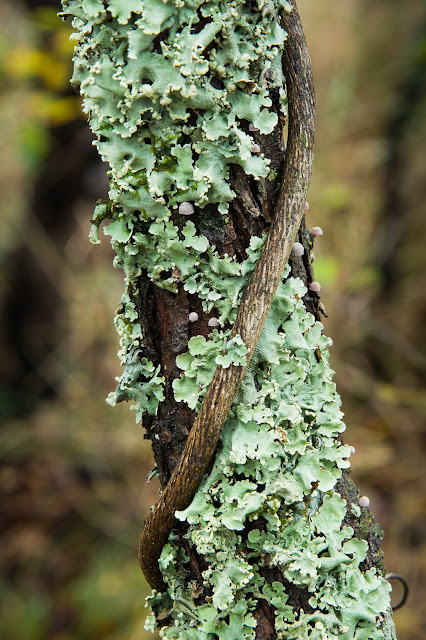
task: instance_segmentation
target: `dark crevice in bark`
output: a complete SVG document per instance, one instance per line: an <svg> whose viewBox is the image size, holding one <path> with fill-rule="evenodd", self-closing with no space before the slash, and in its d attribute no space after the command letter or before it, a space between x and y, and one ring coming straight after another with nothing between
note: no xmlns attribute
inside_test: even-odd
<svg viewBox="0 0 426 640"><path fill-rule="evenodd" d="M255 636L256 640L275 640L278 636L275 627L275 619L274 612L275 608L263 599L258 599L256 608L253 613L253 615L257 622L257 625L255 631Z"/></svg>
<svg viewBox="0 0 426 640"><path fill-rule="evenodd" d="M184 403L175 403L172 385L172 381L181 374L176 364L176 356L186 350L189 337L189 303L188 294L181 288L177 295L146 283L146 279L141 278L139 289L139 300L144 296L142 303L138 304L139 318L143 328L146 342L152 345L152 350L156 357L152 362L161 364L161 375L165 377L164 400L160 405L157 416L146 416L143 421L147 436L151 441L161 485L165 486L182 453L188 433L188 426L194 418L194 413Z"/></svg>
<svg viewBox="0 0 426 640"><path fill-rule="evenodd" d="M154 286L149 279L145 275L140 278L138 282L138 291L133 294L132 298L135 302L136 307L144 338L143 340L144 346L144 355L154 363L159 364L161 357L161 349L160 336L157 331L158 325L158 313L155 301Z"/></svg>

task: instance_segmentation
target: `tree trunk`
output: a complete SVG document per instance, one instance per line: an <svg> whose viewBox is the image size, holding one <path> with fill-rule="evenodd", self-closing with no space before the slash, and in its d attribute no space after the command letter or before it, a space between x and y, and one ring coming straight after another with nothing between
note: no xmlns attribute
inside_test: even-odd
<svg viewBox="0 0 426 640"><path fill-rule="evenodd" d="M102 157L110 163L111 201L98 203L93 221L93 240L104 217L112 220L105 232L110 235L126 277L126 289L116 323L121 336L123 373L109 403L131 400L150 438L163 493L141 534L140 561L152 587L150 628L157 624L163 637L184 639L297 638L394 638L379 546L382 533L347 475L349 448L340 441L344 428L328 362L328 339L321 335L318 283L313 282L311 254L315 232L309 232L302 217L312 162L314 97L307 51L297 10L281 0L266 2L85 2L63 1L65 15L74 15L79 33L73 82L80 87ZM290 100L287 149L282 128L286 119L285 85Z"/></svg>

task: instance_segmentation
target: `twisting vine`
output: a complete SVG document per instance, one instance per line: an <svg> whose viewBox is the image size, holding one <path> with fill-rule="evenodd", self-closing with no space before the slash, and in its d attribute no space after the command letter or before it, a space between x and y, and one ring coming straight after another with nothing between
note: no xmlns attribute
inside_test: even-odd
<svg viewBox="0 0 426 640"><path fill-rule="evenodd" d="M283 16L283 26L288 35L283 55L283 68L286 79L289 113L288 140L281 186L269 232L261 256L242 297L237 317L230 338L240 335L247 349L245 365L218 366L191 430L180 460L154 509L146 519L139 539L139 559L142 570L150 586L162 592L167 589L157 562L176 520L174 514L189 506L214 455L221 430L257 344L301 222L311 175L313 158L315 110L313 78L309 53L296 5L293 1L293 10Z"/></svg>

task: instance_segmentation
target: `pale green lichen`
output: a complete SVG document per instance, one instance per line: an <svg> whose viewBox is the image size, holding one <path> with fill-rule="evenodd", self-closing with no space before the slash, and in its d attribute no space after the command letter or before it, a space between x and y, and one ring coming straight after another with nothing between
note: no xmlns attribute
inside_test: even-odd
<svg viewBox="0 0 426 640"><path fill-rule="evenodd" d="M239 335L227 340L231 330L219 331L215 329L210 335L208 340L202 336L195 336L190 339L188 345L189 351L177 356L176 363L182 371L182 376L173 382L174 395L177 402L183 401L192 409L199 409L201 404L199 400L203 396L211 381L218 364L227 369L232 364L245 366L247 349Z"/></svg>
<svg viewBox="0 0 426 640"><path fill-rule="evenodd" d="M366 557L368 543L354 537L353 528L342 524L346 511L346 502L333 488L343 469L349 466L350 447L339 442L339 437L345 428L329 362L328 338L322 335L322 325L306 312L302 300L306 289L299 279L290 278L279 287L257 349L223 429L220 449L211 472L204 480L191 505L176 516L190 525L185 538L210 565L203 573L203 581L211 586L212 592L208 602L198 606L183 566L187 558L180 544L172 538L163 550L160 565L168 585L168 593L161 595L154 593L150 599L151 605L172 612L173 622L160 630L160 636L169 639L202 640L254 639L256 622L253 613L258 599L262 598L275 607L275 627L279 638L303 640L378 640L386 637L377 621L378 616L388 610L390 585L373 568L363 573L358 566ZM194 372L208 360L203 342L197 339L178 361L184 370ZM290 588L310 592L309 611L299 610L289 603ZM290 586L275 582L269 584L262 575L262 567L279 569ZM198 397L203 397L205 386Z"/></svg>
<svg viewBox="0 0 426 640"><path fill-rule="evenodd" d="M234 195L229 183L229 166L236 163L255 180L268 176L268 160L256 152L248 121L263 135L271 132L279 119L271 109L270 90L274 89L285 115L284 81L280 57L286 36L278 24L278 12L290 9L287 0L166 0L63 0L64 14L73 16L76 33L74 84L79 87L100 154L110 167L110 200L96 205L90 239L99 243L99 226L104 219L111 221L105 229L117 253L115 264L125 270L126 288L116 322L120 336L123 373L108 401L132 400L138 421L146 411L154 415L163 397L164 379L159 368L145 356L144 338L136 305L140 275L172 293L182 289L198 296L205 312L215 311L220 325L207 338L193 337L176 362L182 373L173 385L176 400L198 409L217 365L245 364L246 349L239 336L229 339L241 296L261 252L263 238L252 238L244 263L218 253L196 225L212 203L224 215ZM153 608L171 613L160 633L163 638L185 640L253 640L257 623L254 613L259 598L274 606L276 637L301 640L389 640L395 636L389 617L377 618L389 608L389 585L374 570L360 571L368 544L354 537L353 529L343 524L347 505L333 487L348 464L349 448L339 442L344 426L328 360L327 338L322 335L322 326L303 308L304 285L292 277L280 285L254 355L221 434L221 445L211 473L205 478L191 505L177 516L188 524L187 540L209 564L202 577L212 591L204 603L197 602L197 585L187 583L186 553L173 536L163 550L160 563L169 591L150 597ZM310 593L309 608L301 610L291 598L295 590ZM265 581L263 567L278 569L287 583ZM179 204L189 201L196 210L192 221L179 216ZM154 630L155 618L151 615L146 626Z"/></svg>
<svg viewBox="0 0 426 640"><path fill-rule="evenodd" d="M190 220L181 226L177 207L183 202L191 202L197 211L212 203L224 214L234 194L229 184L229 165L237 164L256 179L267 176L269 160L253 151L253 137L246 127L250 121L262 135L270 133L278 122L277 114L271 110L270 89L275 88L281 100L281 111L285 114L284 76L278 63L286 35L276 19L279 11L290 7L285 0L260 0L249 5L245 1L164 0L63 0L64 15L71 15L76 29L73 84L79 87L100 154L110 167L110 203L99 203L95 210L90 238L99 243L98 228L104 218L112 220L105 230L118 254L114 264L125 269L126 291L117 324L121 339L121 361L125 369L115 393L110 396L110 403L123 399L136 400L137 418L145 411L156 414L162 381L156 368L145 362L137 369L137 360L144 357L142 351L134 350L133 338L142 346L143 340L132 302L138 278L143 272L158 286L174 292L181 283L189 293L195 293L202 299L204 311L216 308L222 325L234 322L241 293L258 257L261 239L254 239L246 261L241 264L226 256L221 257ZM145 383L152 380L151 388L148 394Z"/></svg>

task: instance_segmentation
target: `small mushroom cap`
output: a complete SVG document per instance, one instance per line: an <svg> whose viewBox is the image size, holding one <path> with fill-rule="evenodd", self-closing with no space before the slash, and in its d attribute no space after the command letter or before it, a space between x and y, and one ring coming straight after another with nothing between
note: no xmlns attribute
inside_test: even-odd
<svg viewBox="0 0 426 640"><path fill-rule="evenodd" d="M314 237L321 236L323 235L323 231L321 227L317 226L315 226L310 229L310 234Z"/></svg>
<svg viewBox="0 0 426 640"><path fill-rule="evenodd" d="M298 242L295 242L292 247L291 254L293 256L300 256L304 255L304 248L302 244Z"/></svg>
<svg viewBox="0 0 426 640"><path fill-rule="evenodd" d="M311 291L318 292L321 290L321 286L319 282L318 282L315 281L310 283L309 288Z"/></svg>
<svg viewBox="0 0 426 640"><path fill-rule="evenodd" d="M249 123L248 130L251 132L255 132L259 131L259 130L253 123Z"/></svg>
<svg viewBox="0 0 426 640"><path fill-rule="evenodd" d="M189 202L182 202L179 206L179 214L184 215L190 215L194 213L194 206Z"/></svg>
<svg viewBox="0 0 426 640"><path fill-rule="evenodd" d="M305 210L309 210L310 207L309 202L305 202Z"/></svg>
<svg viewBox="0 0 426 640"><path fill-rule="evenodd" d="M261 150L259 145L255 143L253 145L252 143L251 149L253 153L260 153Z"/></svg>
<svg viewBox="0 0 426 640"><path fill-rule="evenodd" d="M191 312L188 317L190 322L195 322L197 321L199 317L197 312Z"/></svg>
<svg viewBox="0 0 426 640"><path fill-rule="evenodd" d="M356 451L355 447L351 445L350 447L351 453L351 454L355 454L356 452Z"/></svg>
<svg viewBox="0 0 426 640"><path fill-rule="evenodd" d="M359 500L359 505L362 507L369 507L370 503L370 501L368 497L366 496L362 496Z"/></svg>
<svg viewBox="0 0 426 640"><path fill-rule="evenodd" d="M334 343L333 342L332 338L329 338L328 341L327 346L329 347L333 346Z"/></svg>
<svg viewBox="0 0 426 640"><path fill-rule="evenodd" d="M210 318L208 322L208 326L212 327L216 327L219 326L219 320L217 318L213 317L211 318Z"/></svg>

